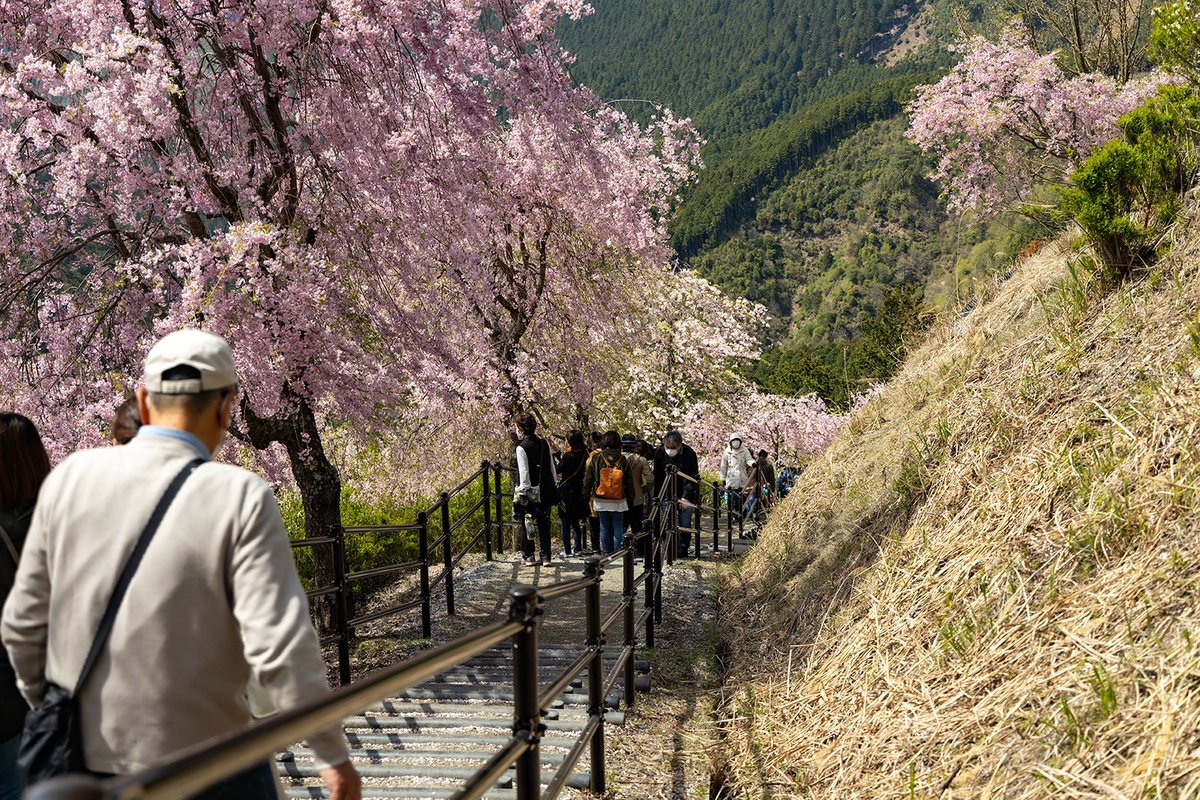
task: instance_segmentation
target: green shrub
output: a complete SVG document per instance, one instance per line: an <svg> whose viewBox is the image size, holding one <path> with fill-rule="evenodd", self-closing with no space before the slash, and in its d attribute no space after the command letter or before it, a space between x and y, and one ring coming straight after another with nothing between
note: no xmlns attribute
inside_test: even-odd
<svg viewBox="0 0 1200 800"><path fill-rule="evenodd" d="M1123 116L1119 123L1124 138L1112 141L1090 157L1071 177L1073 185L1063 191L1063 211L1076 219L1093 244L1104 269L1113 279L1124 279L1135 266L1151 261L1158 236L1178 217L1180 195L1193 184L1196 169L1194 121L1200 116L1200 100L1189 87L1164 87L1143 106Z"/></svg>

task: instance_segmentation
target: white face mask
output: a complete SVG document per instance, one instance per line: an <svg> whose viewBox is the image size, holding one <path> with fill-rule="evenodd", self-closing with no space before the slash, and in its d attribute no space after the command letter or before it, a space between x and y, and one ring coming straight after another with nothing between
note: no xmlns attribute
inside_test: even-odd
<svg viewBox="0 0 1200 800"><path fill-rule="evenodd" d="M668 456L672 458L676 457L680 451L678 448L674 449L669 448L665 448L665 451Z"/></svg>
<svg viewBox="0 0 1200 800"><path fill-rule="evenodd" d="M741 440L731 440L730 445L731 449L735 450L739 450L741 447Z"/></svg>

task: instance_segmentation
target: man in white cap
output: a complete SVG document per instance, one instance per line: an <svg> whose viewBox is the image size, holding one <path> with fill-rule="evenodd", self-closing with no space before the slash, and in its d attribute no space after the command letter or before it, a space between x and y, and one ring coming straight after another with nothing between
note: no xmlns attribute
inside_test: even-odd
<svg viewBox="0 0 1200 800"><path fill-rule="evenodd" d="M144 424L129 445L81 451L64 460L43 483L15 582L0 621L0 633L26 700L35 707L52 687L74 689L118 578L169 485L183 480L150 540L118 607L108 636L78 693L85 764L92 773L127 775L159 763L176 752L251 722L245 691L253 674L282 710L328 693L325 668L271 487L249 471L209 461L224 441L236 395L236 376L231 351L222 337L185 329L164 337L148 353L137 398ZM308 739L333 799L359 800L362 783L349 759L344 733L336 727ZM272 762L264 762L202 793L197 798L276 798L278 789Z"/></svg>

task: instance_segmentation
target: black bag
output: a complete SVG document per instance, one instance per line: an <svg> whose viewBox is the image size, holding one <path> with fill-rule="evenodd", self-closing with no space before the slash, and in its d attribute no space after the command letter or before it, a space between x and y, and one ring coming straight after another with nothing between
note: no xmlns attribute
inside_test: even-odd
<svg viewBox="0 0 1200 800"><path fill-rule="evenodd" d="M27 713L17 759L18 779L22 789L52 777L69 773L86 771L79 717L78 694L111 631L119 607L130 582L158 526L179 490L190 475L204 460L197 458L190 462L175 476L156 506L125 564L103 615L73 692L49 682L39 705Z"/></svg>

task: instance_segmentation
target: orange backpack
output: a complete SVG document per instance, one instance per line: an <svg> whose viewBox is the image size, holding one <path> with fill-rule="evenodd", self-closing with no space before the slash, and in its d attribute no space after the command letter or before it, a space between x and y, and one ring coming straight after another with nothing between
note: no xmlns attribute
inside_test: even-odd
<svg viewBox="0 0 1200 800"><path fill-rule="evenodd" d="M599 472L599 479L595 491L596 496L603 499L619 500L623 498L623 471L613 464L609 464L606 457L601 453L602 458L606 466L602 467ZM620 457L618 457L617 465L620 463Z"/></svg>

